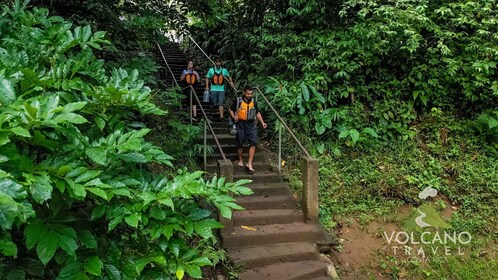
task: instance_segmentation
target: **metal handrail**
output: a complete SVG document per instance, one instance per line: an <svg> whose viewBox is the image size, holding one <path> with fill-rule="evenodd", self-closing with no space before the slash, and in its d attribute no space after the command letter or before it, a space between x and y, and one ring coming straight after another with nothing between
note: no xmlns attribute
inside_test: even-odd
<svg viewBox="0 0 498 280"><path fill-rule="evenodd" d="M318 192L319 186L318 182L319 174L318 160L311 157L309 153L306 149L294 134L263 93L257 86L256 91L260 94L277 117L280 122L297 144L301 150L306 156L302 161L301 170L302 176L301 178L303 182L302 208L304 212L305 221L309 221L318 223L319 219L318 217L319 207L319 196ZM278 165L279 172L281 172L282 163L281 156L282 129L280 126L279 131L279 142Z"/></svg>
<svg viewBox="0 0 498 280"><path fill-rule="evenodd" d="M224 153L213 129L209 121L201 103L197 95L198 94L193 94L191 93L196 91L195 90L192 86L193 85L189 85L191 91L190 95L195 97L196 101L200 108L202 113L205 120L205 124L209 127L210 131L224 161L228 160L227 159ZM165 57L159 44L157 44L162 56L165 63L172 76L173 80L177 86L179 86L174 74L169 65ZM204 147L204 154L206 154L205 151L206 151L206 147ZM204 157L204 164L206 164L206 160ZM189 111L191 111L192 106L190 106ZM206 146L206 143L203 144ZM203 156L206 157L206 155Z"/></svg>
<svg viewBox="0 0 498 280"><path fill-rule="evenodd" d="M178 82L177 82L174 74L169 66L169 64L168 64L163 52L159 44L157 44L158 48L159 49L163 59L166 64L166 65L172 76L173 81L175 82L176 86L179 86Z"/></svg>
<svg viewBox="0 0 498 280"><path fill-rule="evenodd" d="M256 87L257 91L258 91L269 106L271 109L275 114L281 123L286 129L297 144L303 152L308 158L312 158L309 153L299 140L297 138L291 130L287 125L283 119L278 113L275 108L274 108L266 97L258 87Z"/></svg>
<svg viewBox="0 0 498 280"><path fill-rule="evenodd" d="M226 162L227 159L215 134L214 130L211 125L211 124L208 120L207 115L204 110L202 105L196 93L192 95L195 97L196 101L199 106L207 124L215 142L222 156L223 160L225 160ZM191 91L195 92L195 90L192 85L189 85Z"/></svg>

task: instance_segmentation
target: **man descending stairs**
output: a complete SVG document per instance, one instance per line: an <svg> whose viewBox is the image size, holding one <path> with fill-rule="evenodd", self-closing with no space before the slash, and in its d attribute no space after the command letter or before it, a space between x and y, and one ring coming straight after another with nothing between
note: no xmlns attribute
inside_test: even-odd
<svg viewBox="0 0 498 280"><path fill-rule="evenodd" d="M298 209L296 200L291 194L288 182L279 174L273 171L269 159L271 154L263 148L258 147L254 163L255 174L248 174L246 169L233 164L233 180L246 179L254 180L247 186L253 190L254 194L237 198L237 203L246 210L234 212L232 222L222 230L222 246L227 249L230 260L236 265L246 269L239 274L240 280L317 279L331 279L329 270L333 271L332 263L323 255L319 254L319 247L332 245L331 239L319 224L305 223L303 213ZM228 159L237 160L235 138L227 133L226 122L212 122L216 135ZM208 157L207 171L213 173L217 170L215 161L221 158L221 154L213 154ZM218 151L212 141L212 150Z"/></svg>

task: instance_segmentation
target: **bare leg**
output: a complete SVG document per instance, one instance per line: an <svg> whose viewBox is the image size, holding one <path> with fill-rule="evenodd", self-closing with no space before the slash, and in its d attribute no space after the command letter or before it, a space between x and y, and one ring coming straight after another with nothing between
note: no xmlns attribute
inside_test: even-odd
<svg viewBox="0 0 498 280"><path fill-rule="evenodd" d="M251 170L253 170L253 165L252 167L253 160L255 153L256 147L254 146L250 146L249 150L249 154L247 167Z"/></svg>
<svg viewBox="0 0 498 280"><path fill-rule="evenodd" d="M194 105L192 107L192 115L195 119L197 115L197 113L196 115L197 109L196 111L197 107L198 106Z"/></svg>
<svg viewBox="0 0 498 280"><path fill-rule="evenodd" d="M224 107L223 106L219 106L219 110L220 118L223 118L224 112Z"/></svg>
<svg viewBox="0 0 498 280"><path fill-rule="evenodd" d="M238 148L238 155L239 159L238 164L240 167L243 167L244 163L243 165L243 148Z"/></svg>

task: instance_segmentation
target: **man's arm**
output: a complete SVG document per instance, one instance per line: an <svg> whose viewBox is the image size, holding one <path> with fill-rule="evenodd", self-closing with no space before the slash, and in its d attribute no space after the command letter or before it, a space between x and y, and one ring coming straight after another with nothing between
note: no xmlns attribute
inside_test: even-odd
<svg viewBox="0 0 498 280"><path fill-rule="evenodd" d="M236 103L234 103L234 105L233 103L231 107L230 105L229 112L229 113L232 119L236 122L238 121L238 117L239 116L235 115L235 113L233 109L236 107Z"/></svg>
<svg viewBox="0 0 498 280"><path fill-rule="evenodd" d="M229 73L227 69L223 69L225 73L224 74L228 79L229 82L231 86L235 88L235 86L234 86L232 78Z"/></svg>
<svg viewBox="0 0 498 280"><path fill-rule="evenodd" d="M259 120L264 129L268 128L267 127L267 125L264 121L260 112L257 112L257 116L256 114L258 120Z"/></svg>
<svg viewBox="0 0 498 280"><path fill-rule="evenodd" d="M205 86L205 90L208 91L209 89L209 82L210 78L212 78L214 71L214 69L212 73L211 70L212 72L212 68L210 68L207 73L206 75Z"/></svg>

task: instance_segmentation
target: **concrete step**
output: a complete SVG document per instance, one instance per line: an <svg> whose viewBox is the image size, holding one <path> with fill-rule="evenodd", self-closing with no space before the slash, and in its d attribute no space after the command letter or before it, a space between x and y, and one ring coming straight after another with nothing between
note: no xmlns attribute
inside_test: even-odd
<svg viewBox="0 0 498 280"><path fill-rule="evenodd" d="M289 262L274 264L249 270L239 274L239 279L242 280L303 280L326 276L327 264L319 260L308 260L310 261Z"/></svg>
<svg viewBox="0 0 498 280"><path fill-rule="evenodd" d="M258 171L258 170L262 172L267 171L272 171L272 168L270 163L264 162L253 162L253 168ZM245 168L246 167L241 167L234 163L233 166L233 170L234 174L246 174L247 172ZM217 167L217 163L210 163L206 166L205 170L210 173L212 173L216 172Z"/></svg>
<svg viewBox="0 0 498 280"><path fill-rule="evenodd" d="M318 260L319 258L318 251L315 245L311 243L300 242L296 243L284 243L256 246L246 247L228 250L229 258L234 264L248 268L253 268L265 266L277 263L302 261L307 260Z"/></svg>
<svg viewBox="0 0 498 280"><path fill-rule="evenodd" d="M230 148L236 149L236 137L231 135L225 132L227 131L226 129L224 134L217 134L216 137L218 141L224 150L224 152L226 147L227 151ZM214 138L210 133L206 137L207 141L210 145L215 143ZM201 136L201 141L203 140L203 136Z"/></svg>
<svg viewBox="0 0 498 280"><path fill-rule="evenodd" d="M286 194L289 195L291 194L288 182L279 182L277 183L250 183L250 184L246 186L248 187L252 190L253 190L255 196L274 195L282 195Z"/></svg>
<svg viewBox="0 0 498 280"><path fill-rule="evenodd" d="M308 224L301 222L294 222L296 223L282 224L277 224L256 226L252 226L253 230L245 229L239 226L234 227L234 232L223 234L223 246L227 248L234 248L281 243L300 242L309 242L313 243L324 242L329 239L325 232L318 225L312 224Z"/></svg>
<svg viewBox="0 0 498 280"><path fill-rule="evenodd" d="M303 214L300 210L296 209L267 209L263 210L257 210L235 211L233 213L233 217L234 225L254 226L257 225L282 224L285 224L297 222L303 222L304 218Z"/></svg>
<svg viewBox="0 0 498 280"><path fill-rule="evenodd" d="M238 204L243 207L247 210L253 210L276 209L297 209L297 203L292 196L286 194L283 195L269 195L257 196L253 195L249 196L239 197L236 198Z"/></svg>
<svg viewBox="0 0 498 280"><path fill-rule="evenodd" d="M266 171L256 170L256 174L240 173L234 173L233 178L235 180L245 179L249 179L256 183L268 183L283 182L287 180L283 175L278 173L279 172L270 172Z"/></svg>
<svg viewBox="0 0 498 280"><path fill-rule="evenodd" d="M256 183L270 183L283 182L287 180L287 179L283 177L284 176L280 174L275 172L261 171L256 170L256 174L250 174L246 171L234 172L233 176L233 180L235 181L243 179L247 179L251 180ZM211 178L213 177L215 173L208 173L206 178Z"/></svg>
<svg viewBox="0 0 498 280"><path fill-rule="evenodd" d="M216 161L222 159L222 155L218 152L218 148L215 146L212 148L214 152L213 154L208 154L207 157L207 163L216 163ZM238 155L234 152L228 152L224 151L225 155L226 158L230 160L234 161L238 160ZM266 160L267 155L260 153L256 152L254 159L254 162L258 162ZM247 158L247 151L245 151L244 154L245 158ZM200 159L202 163L202 158L203 156L201 152Z"/></svg>

